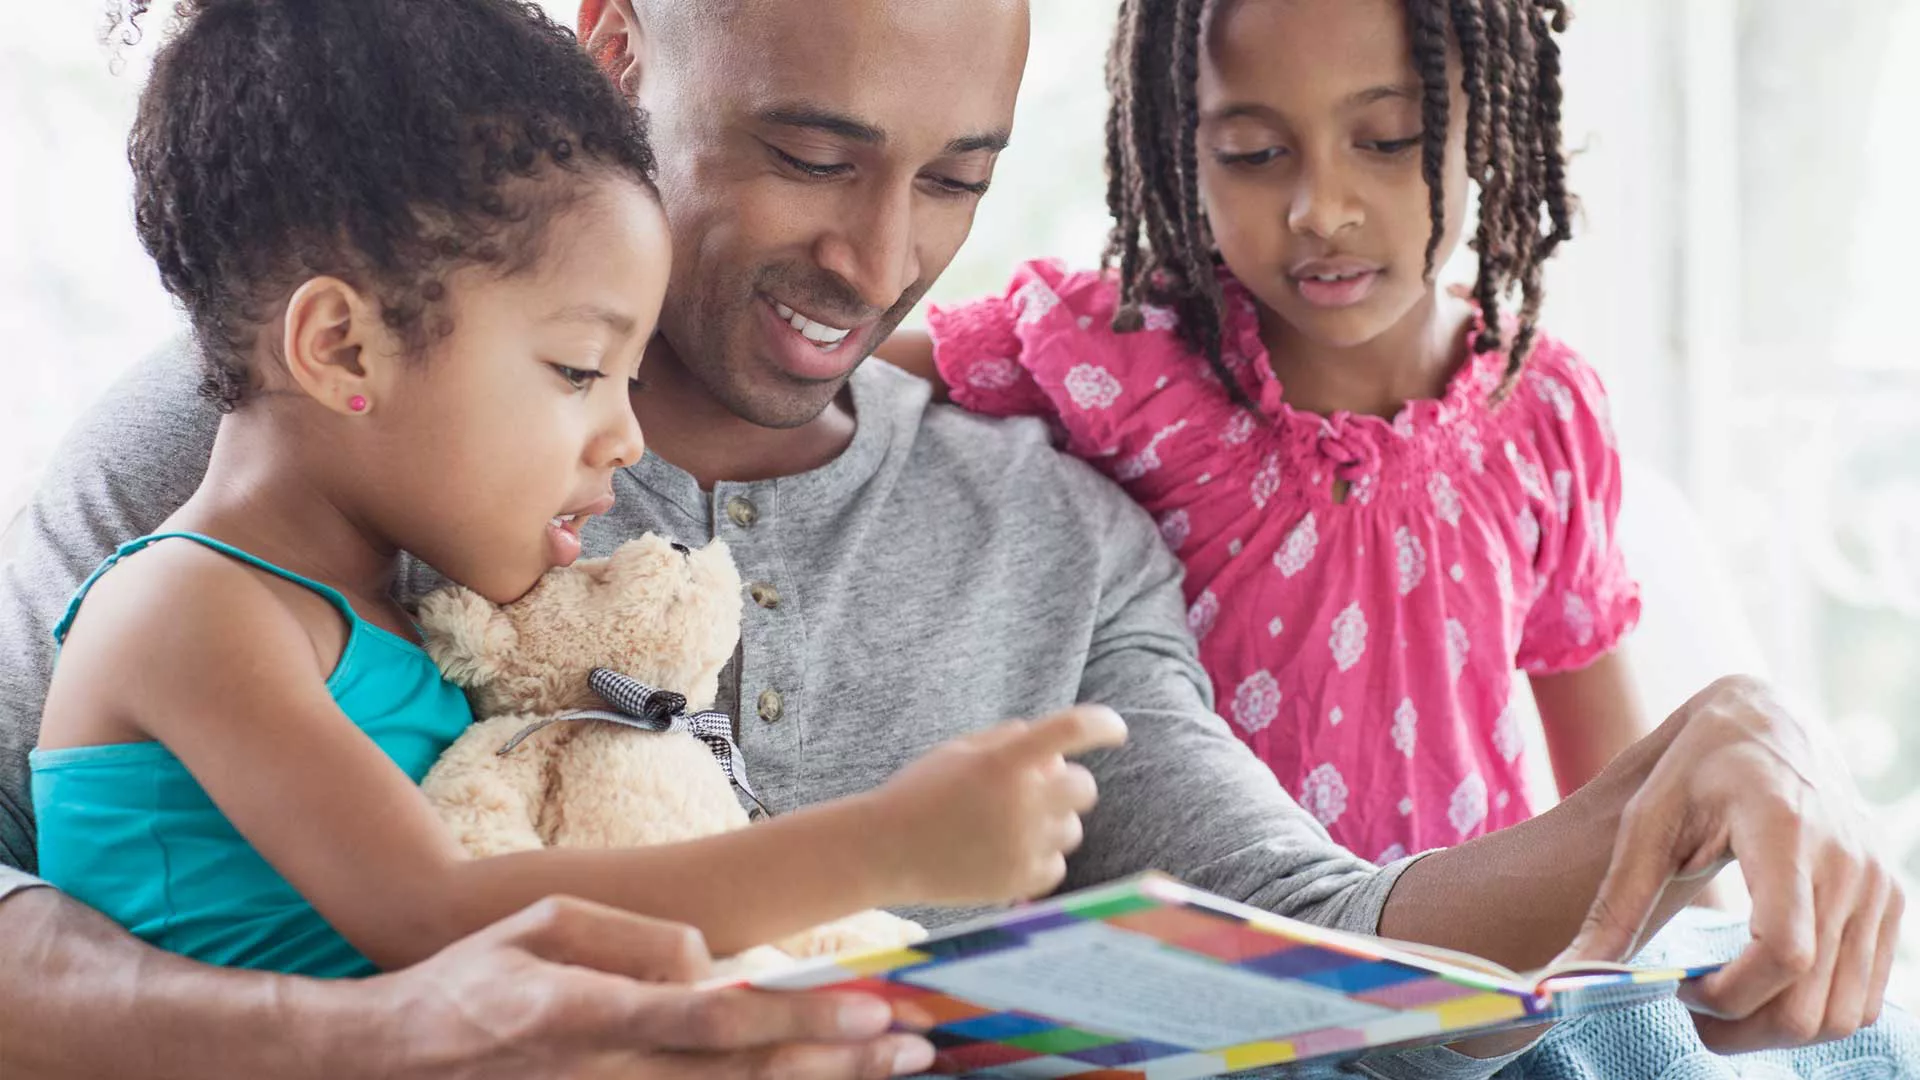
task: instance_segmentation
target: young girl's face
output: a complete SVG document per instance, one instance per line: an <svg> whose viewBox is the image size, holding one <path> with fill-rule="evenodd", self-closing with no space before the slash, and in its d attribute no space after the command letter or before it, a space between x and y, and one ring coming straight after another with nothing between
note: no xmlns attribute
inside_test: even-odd
<svg viewBox="0 0 1920 1080"><path fill-rule="evenodd" d="M612 506L612 471L638 461L644 444L627 395L656 322L668 276L670 247L664 218L654 198L629 179L601 179L547 223L538 262L526 271L503 278L485 267L463 267L447 277L445 303L427 313L451 319L451 334L433 343L426 358L390 366L392 384L371 395L367 420L378 423L382 464L376 513L395 543L454 580L498 603L516 599L550 569L578 558L580 525Z"/></svg>
<svg viewBox="0 0 1920 1080"><path fill-rule="evenodd" d="M1408 27L1400 0L1220 0L1209 22L1198 84L1198 176L1211 233L1226 264L1268 310L1294 332L1331 347L1355 347L1377 338L1434 295L1425 274L1425 252L1431 231L1429 190L1422 176L1422 84L1411 62ZM1467 185L1463 123L1465 108L1456 59L1450 58L1448 79L1453 91L1445 169L1446 226L1436 268L1458 243Z"/></svg>

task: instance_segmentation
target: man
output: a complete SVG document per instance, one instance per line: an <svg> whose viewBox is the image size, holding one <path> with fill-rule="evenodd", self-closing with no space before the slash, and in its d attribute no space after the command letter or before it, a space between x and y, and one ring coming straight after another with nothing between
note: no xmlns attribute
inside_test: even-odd
<svg viewBox="0 0 1920 1080"><path fill-rule="evenodd" d="M1877 1018L1903 900L1867 847L1845 776L1816 754L1762 689L1742 680L1716 684L1551 814L1461 847L1378 869L1333 846L1214 715L1185 623L1176 565L1141 512L1091 471L1052 452L1037 424L995 424L927 405L924 384L864 359L927 290L961 244L1010 126L1027 43L1022 0L616 0L587 10L588 43L652 117L676 259L661 331L632 398L653 453L616 478L618 505L585 536L596 552L647 529L693 544L724 536L754 589L740 653L724 688L762 796L777 810L866 789L934 742L1004 719L1101 701L1129 721L1130 744L1086 759L1103 791L1069 871L1069 888L1155 866L1232 897L1326 924L1471 950L1519 968L1547 962L1578 934L1580 953L1620 958L1686 901L1703 877L1737 855L1756 895L1755 941L1727 971L1700 988L1704 1032L1718 1048L1739 1049L1844 1036ZM33 507L20 555L0 591L0 807L0 837L17 862L31 859L24 766L50 658L45 634L75 585L115 543L152 528L196 485L215 417L192 397L193 359L178 349L134 373L75 434ZM57 934L23 949L23 899L72 921L71 905L43 889L0 903L0 1016L85 947L129 967L161 961L131 939ZM206 1032L218 1023L176 996L55 997L38 1006L38 1037L53 1043L101 1025L133 1031L159 1014ZM1369 1058L1374 1075L1482 1076L1498 1064L1442 1050Z"/></svg>

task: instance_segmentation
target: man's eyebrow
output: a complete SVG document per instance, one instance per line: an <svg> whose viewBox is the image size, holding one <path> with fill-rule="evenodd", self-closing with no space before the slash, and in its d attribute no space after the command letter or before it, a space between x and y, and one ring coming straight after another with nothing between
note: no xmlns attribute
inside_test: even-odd
<svg viewBox="0 0 1920 1080"><path fill-rule="evenodd" d="M825 109L801 105L776 106L758 114L763 122L780 126L810 129L869 145L884 146L888 140L886 133L877 126ZM954 156L977 152L1000 152L1010 144L1010 131L999 130L958 137L948 142L943 149L945 155Z"/></svg>
<svg viewBox="0 0 1920 1080"><path fill-rule="evenodd" d="M822 109L805 106L780 106L760 112L759 118L766 123L782 126L817 130L854 141L877 146L887 142L885 133L877 127L844 115Z"/></svg>
<svg viewBox="0 0 1920 1080"><path fill-rule="evenodd" d="M984 151L997 153L1006 149L1010 141L1010 131L1002 130L959 137L946 143L945 152L949 157Z"/></svg>
<svg viewBox="0 0 1920 1080"><path fill-rule="evenodd" d="M603 306L592 304L583 304L564 308L549 315L545 321L551 323L567 322L574 323L598 323L606 325L624 337L632 334L637 324L632 316Z"/></svg>

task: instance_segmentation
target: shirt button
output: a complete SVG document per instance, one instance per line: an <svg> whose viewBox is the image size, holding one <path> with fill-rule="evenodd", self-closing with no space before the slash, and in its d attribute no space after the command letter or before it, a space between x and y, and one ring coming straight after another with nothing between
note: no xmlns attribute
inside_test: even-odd
<svg viewBox="0 0 1920 1080"><path fill-rule="evenodd" d="M778 607L780 600L780 594L774 586L764 583L753 583L749 589L749 594L754 602L761 607L770 610Z"/></svg>
<svg viewBox="0 0 1920 1080"><path fill-rule="evenodd" d="M744 497L735 496L727 501L726 510L729 519L739 528L751 528L758 520L757 509L752 501Z"/></svg>
<svg viewBox="0 0 1920 1080"><path fill-rule="evenodd" d="M778 691L770 689L763 692L758 698L758 713L763 720L769 723L776 723L782 718L784 705L782 696Z"/></svg>

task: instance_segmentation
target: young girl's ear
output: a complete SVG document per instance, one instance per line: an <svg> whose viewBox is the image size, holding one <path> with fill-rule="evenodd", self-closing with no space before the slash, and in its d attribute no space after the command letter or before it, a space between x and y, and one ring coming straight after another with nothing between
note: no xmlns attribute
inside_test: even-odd
<svg viewBox="0 0 1920 1080"><path fill-rule="evenodd" d="M629 100L637 99L643 74L646 38L642 21L637 13L634 0L583 0L579 13L578 35L589 54Z"/></svg>
<svg viewBox="0 0 1920 1080"><path fill-rule="evenodd" d="M385 373L382 368L393 361L391 335L382 323L374 300L338 278L323 276L307 280L295 292L287 304L281 353L287 372L299 389L324 407L343 414L356 415L368 412L377 396L374 387Z"/></svg>

